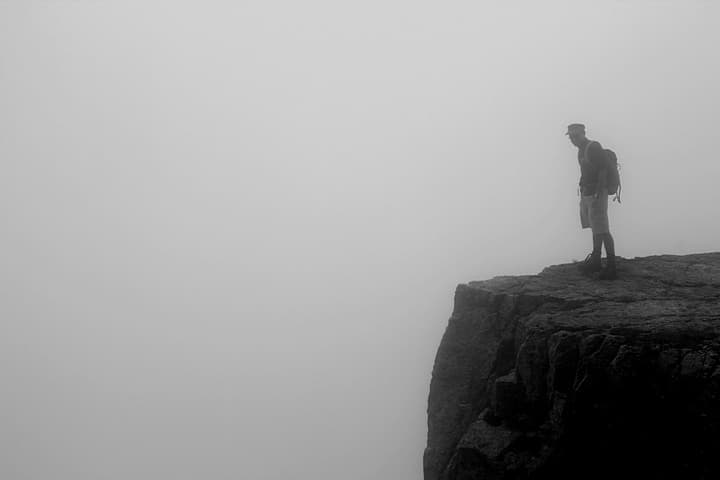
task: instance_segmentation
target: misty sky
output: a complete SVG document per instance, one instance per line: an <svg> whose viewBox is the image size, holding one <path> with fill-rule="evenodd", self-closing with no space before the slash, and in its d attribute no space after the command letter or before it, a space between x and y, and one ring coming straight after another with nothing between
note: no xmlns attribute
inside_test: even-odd
<svg viewBox="0 0 720 480"><path fill-rule="evenodd" d="M720 6L710 1L563 2L271 1L258 2L0 1L0 478L7 480L245 479L410 480L421 478L429 381L435 352L450 314L455 285L496 275L536 273L545 266L584 258L591 248L590 233L579 229L576 150L563 135L568 123L585 122L589 137L616 151L622 166L623 203L610 208L610 225L621 257L720 250L718 112L720 108Z"/></svg>

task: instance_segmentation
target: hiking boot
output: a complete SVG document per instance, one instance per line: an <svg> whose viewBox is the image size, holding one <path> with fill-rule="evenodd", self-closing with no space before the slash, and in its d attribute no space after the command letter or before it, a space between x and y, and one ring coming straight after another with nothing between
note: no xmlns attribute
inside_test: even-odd
<svg viewBox="0 0 720 480"><path fill-rule="evenodd" d="M601 270L599 277L600 280L613 280L617 279L617 272L616 270L615 259L610 256L607 260L607 264L605 268Z"/></svg>
<svg viewBox="0 0 720 480"><path fill-rule="evenodd" d="M593 253L595 252L589 254L586 258L578 267L581 272L587 274L595 272L600 271L602 267L601 261L601 257L599 253Z"/></svg>

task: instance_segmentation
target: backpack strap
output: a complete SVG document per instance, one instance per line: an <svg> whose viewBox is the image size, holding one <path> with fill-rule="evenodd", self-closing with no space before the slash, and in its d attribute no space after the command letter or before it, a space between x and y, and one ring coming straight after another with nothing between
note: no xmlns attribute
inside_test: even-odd
<svg viewBox="0 0 720 480"><path fill-rule="evenodd" d="M618 170L618 188L616 193L613 198L613 202L617 200L618 204L621 204L621 200L620 196L622 187L621 182L620 176L619 175L620 165L618 162L617 166Z"/></svg>
<svg viewBox="0 0 720 480"><path fill-rule="evenodd" d="M589 162L589 158L588 155L590 146L595 142L588 139L588 144L585 146L584 151L584 155L583 157L586 162Z"/></svg>

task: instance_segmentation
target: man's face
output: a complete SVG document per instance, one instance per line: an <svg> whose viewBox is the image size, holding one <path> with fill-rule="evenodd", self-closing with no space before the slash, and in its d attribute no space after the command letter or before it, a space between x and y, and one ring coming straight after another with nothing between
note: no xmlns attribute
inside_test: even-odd
<svg viewBox="0 0 720 480"><path fill-rule="evenodd" d="M573 145L578 146L582 145L585 135L579 132L573 132L568 135L570 140Z"/></svg>

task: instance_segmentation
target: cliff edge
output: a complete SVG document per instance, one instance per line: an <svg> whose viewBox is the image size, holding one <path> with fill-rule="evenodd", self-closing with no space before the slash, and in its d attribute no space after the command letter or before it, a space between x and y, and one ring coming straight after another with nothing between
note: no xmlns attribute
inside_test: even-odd
<svg viewBox="0 0 720 480"><path fill-rule="evenodd" d="M455 291L454 309L436 356L429 393L427 445L424 456L424 480L603 478L676 478L689 479L720 478L720 252L680 256L667 255L618 260L619 280L603 282L581 275L574 264L552 266L533 276L505 277L459 285Z"/></svg>

